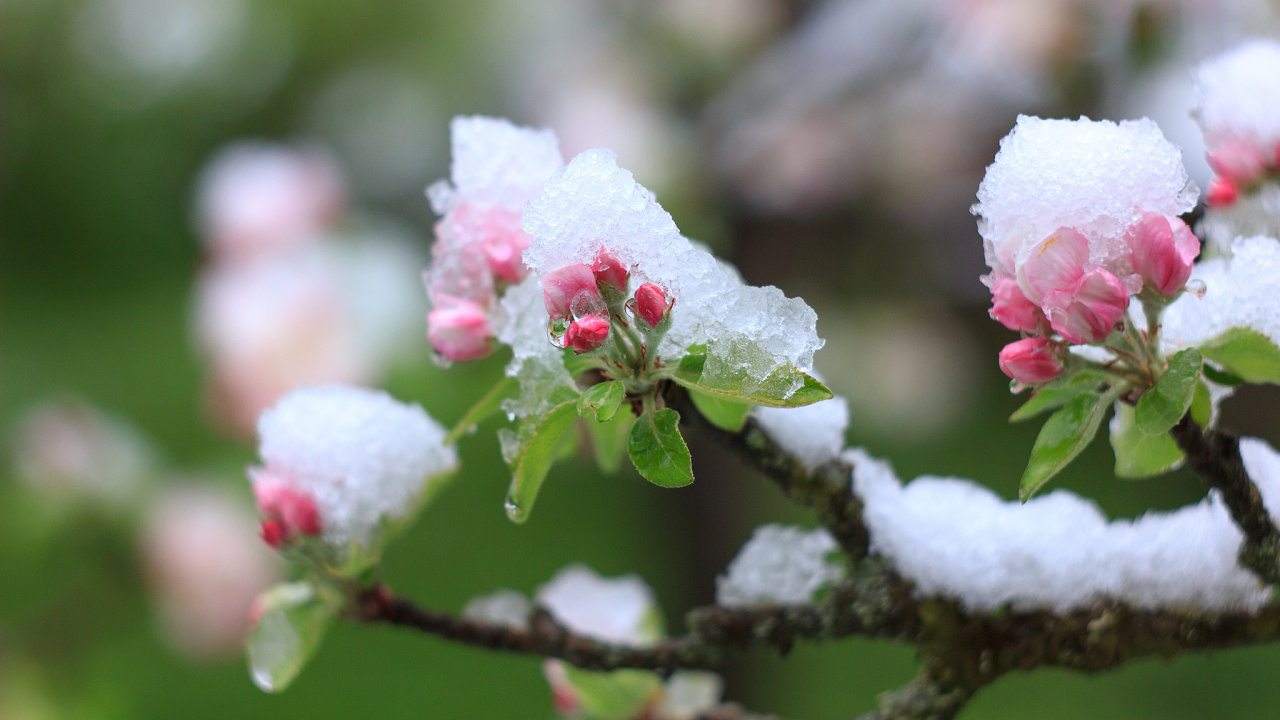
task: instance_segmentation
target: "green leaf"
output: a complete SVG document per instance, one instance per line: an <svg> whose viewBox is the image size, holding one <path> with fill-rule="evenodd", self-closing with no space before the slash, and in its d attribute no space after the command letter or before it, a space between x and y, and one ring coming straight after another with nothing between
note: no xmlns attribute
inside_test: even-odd
<svg viewBox="0 0 1280 720"><path fill-rule="evenodd" d="M1126 403L1115 403L1115 411L1110 428L1110 441L1116 456L1115 473L1119 478L1134 479L1156 476L1180 467L1186 458L1168 432L1153 436L1144 433L1137 427L1134 408Z"/></svg>
<svg viewBox="0 0 1280 720"><path fill-rule="evenodd" d="M1025 502L1055 475L1070 463L1089 443L1095 435L1107 408L1119 394L1119 388L1114 388L1101 395L1095 392L1082 393L1066 403L1049 417L1035 441L1027 467L1021 479L1019 491L1020 499Z"/></svg>
<svg viewBox="0 0 1280 720"><path fill-rule="evenodd" d="M577 692L582 708L588 716L605 720L626 720L637 716L644 706L651 700L663 683L653 672L627 669L608 672L585 671L565 664L567 679Z"/></svg>
<svg viewBox="0 0 1280 720"><path fill-rule="evenodd" d="M446 437L445 444L454 444L463 436L473 431L476 426L497 412L501 407L502 401L513 395L518 388L518 381L512 377L504 377L467 411Z"/></svg>
<svg viewBox="0 0 1280 720"><path fill-rule="evenodd" d="M833 397L832 392L822 383L808 374L788 366L778 368L764 378L756 378L745 374L730 377L708 378L704 373L707 356L706 345L695 345L690 347L678 365L669 371L671 379L682 386L731 400L753 405L762 405L776 407L800 407ZM787 393L798 379L802 385L789 395Z"/></svg>
<svg viewBox="0 0 1280 720"><path fill-rule="evenodd" d="M1103 374L1090 370L1082 370L1070 376L1056 380L1041 387L1017 410L1009 418L1009 422L1020 422L1061 406L1071 399L1086 391L1096 390L1104 378Z"/></svg>
<svg viewBox="0 0 1280 720"><path fill-rule="evenodd" d="M1200 347L1201 353L1207 358L1222 366L1224 370L1248 382L1280 384L1280 349L1267 337L1249 328L1235 327L1208 341Z"/></svg>
<svg viewBox="0 0 1280 720"><path fill-rule="evenodd" d="M317 648L325 632L343 606L343 597L333 589L304 581L277 585L267 590L256 600L255 611L258 617L248 636L246 652L252 679L259 688L267 692L281 692L298 674Z"/></svg>
<svg viewBox="0 0 1280 720"><path fill-rule="evenodd" d="M1145 391L1136 404L1135 413L1136 424L1143 433L1153 436L1161 435L1177 424L1190 408L1200 376L1203 360L1199 351L1190 347L1176 353L1168 360L1168 367L1153 387Z"/></svg>
<svg viewBox="0 0 1280 720"><path fill-rule="evenodd" d="M645 412L633 423L628 440L628 454L634 466L646 480L663 487L682 487L694 482L690 453L678 429L679 413L669 407L654 412Z"/></svg>
<svg viewBox="0 0 1280 720"><path fill-rule="evenodd" d="M591 422L585 423L592 436L594 455L599 468L607 474L614 474L619 470L627 445L630 429L634 420L634 416L629 408L616 414L607 422Z"/></svg>
<svg viewBox="0 0 1280 720"><path fill-rule="evenodd" d="M512 480L506 500L506 512L511 520L518 523L526 521L543 482L551 466L558 457L562 435L573 426L577 418L577 400L567 400L553 407L538 423L526 441L517 460Z"/></svg>
<svg viewBox="0 0 1280 720"><path fill-rule="evenodd" d="M1210 364L1205 364L1203 370L1206 378L1220 385L1232 387L1242 384L1245 381L1241 378L1219 369Z"/></svg>
<svg viewBox="0 0 1280 720"><path fill-rule="evenodd" d="M732 432L741 430L751 410L752 405L735 401L694 388L689 388L689 395L694 405L706 420L716 427Z"/></svg>
<svg viewBox="0 0 1280 720"><path fill-rule="evenodd" d="M1207 428L1212 418L1212 401L1210 392L1206 384L1202 381L1197 383L1190 410L1192 418L1201 428Z"/></svg>
<svg viewBox="0 0 1280 720"><path fill-rule="evenodd" d="M622 382L616 381L607 381L593 385L581 394L578 404L578 412L582 417L586 417L590 414L594 415L597 421L606 422L616 414L625 396L625 389Z"/></svg>

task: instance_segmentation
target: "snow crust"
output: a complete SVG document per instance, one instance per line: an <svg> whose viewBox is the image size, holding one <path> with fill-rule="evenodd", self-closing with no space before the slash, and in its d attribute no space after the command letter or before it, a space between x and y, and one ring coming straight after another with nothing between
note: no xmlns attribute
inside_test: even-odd
<svg viewBox="0 0 1280 720"><path fill-rule="evenodd" d="M284 478L313 498L320 513L325 543L344 549L350 542L370 546L383 520L399 518L411 510L429 478L454 470L458 463L455 447L444 444L445 430L419 406L403 404L380 391L344 386L301 388L284 397L261 416L258 423L259 451L265 467L276 477Z"/></svg>
<svg viewBox="0 0 1280 720"><path fill-rule="evenodd" d="M656 601L650 588L637 575L628 575L616 578L604 578L585 565L575 564L561 570L549 582L538 589L535 595L535 603L549 611L555 619L573 632L609 642L645 645L655 642L661 635L656 618Z"/></svg>
<svg viewBox="0 0 1280 720"><path fill-rule="evenodd" d="M1253 146L1269 161L1273 158L1280 140L1280 44L1273 40L1254 40L1200 64L1196 72L1198 102L1194 113L1204 133L1207 145L1211 150L1229 140L1241 140Z"/></svg>
<svg viewBox="0 0 1280 720"><path fill-rule="evenodd" d="M845 435L849 422L849 406L845 399L839 396L798 408L778 408L758 406L753 411L757 421L773 440L810 470L837 458L844 447Z"/></svg>
<svg viewBox="0 0 1280 720"><path fill-rule="evenodd" d="M818 590L842 580L846 573L843 563L829 556L838 549L836 541L825 529L806 530L802 528L772 524L759 527L730 564L726 574L717 579L716 603L729 607L745 607L770 604L803 604L811 601Z"/></svg>
<svg viewBox="0 0 1280 720"><path fill-rule="evenodd" d="M1232 257L1207 260L1199 263L1193 269L1192 280L1204 283L1205 291L1202 298L1190 293L1185 294L1169 306L1163 315L1161 336L1163 349L1167 351L1203 343L1233 327L1248 327L1266 336L1280 346L1280 315L1276 308L1276 301L1280 296L1280 241L1265 236L1236 240L1232 247Z"/></svg>
<svg viewBox="0 0 1280 720"><path fill-rule="evenodd" d="M1107 597L1144 609L1252 610L1264 604L1269 593L1252 574L1237 565L1236 556L1242 536L1216 491L1199 503L1170 512L1151 512L1134 520L1108 520L1094 503L1065 490L1056 490L1020 505L966 479L921 477L903 486L887 463L855 449L845 455L854 465L853 488L863 499L874 552L891 559L899 571L916 583L918 594L955 596L970 610L991 610L1007 605L1019 610L1048 609L1063 611L1084 608ZM1274 518L1280 508L1280 455L1262 440L1247 438L1240 442L1245 465Z"/></svg>
<svg viewBox="0 0 1280 720"><path fill-rule="evenodd" d="M1060 227L1072 227L1089 239L1091 263L1122 275L1127 251L1123 233L1144 211L1175 217L1195 207L1198 192L1183 166L1180 150L1165 139L1156 123L1146 118L1116 122L1108 121L1048 119L1020 115L1011 133L1001 140L1000 149L980 185L977 204L973 208L985 246L988 266L1012 274L1035 246Z"/></svg>
<svg viewBox="0 0 1280 720"><path fill-rule="evenodd" d="M532 604L524 595L517 591L506 589L474 598L463 608L463 616L470 619L478 620L515 629L527 627L529 615L532 610Z"/></svg>
<svg viewBox="0 0 1280 720"><path fill-rule="evenodd" d="M505 119L480 116L457 116L450 122L451 144L451 184L441 181L428 188L428 195L434 210L441 216L461 201L485 205L497 205L518 209L539 191L551 174L563 164L556 134L550 130L518 126Z"/></svg>

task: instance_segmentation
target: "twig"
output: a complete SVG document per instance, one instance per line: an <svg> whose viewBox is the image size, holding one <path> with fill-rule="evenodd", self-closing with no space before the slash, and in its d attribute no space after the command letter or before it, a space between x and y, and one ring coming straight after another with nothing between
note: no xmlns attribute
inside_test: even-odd
<svg viewBox="0 0 1280 720"><path fill-rule="evenodd" d="M1256 486L1249 477L1240 454L1238 438L1230 433L1219 430L1203 431L1187 414L1172 430L1171 434L1186 456L1188 464L1209 486L1220 492L1234 520L1245 535L1238 557L1241 564L1252 571L1266 584L1280 586L1280 535L1267 510Z"/></svg>

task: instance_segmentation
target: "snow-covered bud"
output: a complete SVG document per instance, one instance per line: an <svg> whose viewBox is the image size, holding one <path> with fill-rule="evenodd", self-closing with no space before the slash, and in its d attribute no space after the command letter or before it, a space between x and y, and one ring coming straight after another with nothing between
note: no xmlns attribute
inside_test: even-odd
<svg viewBox="0 0 1280 720"><path fill-rule="evenodd" d="M489 268L497 278L509 282L519 282L527 273L521 257L531 240L521 227L521 213L517 210L498 208L493 208L475 214L475 235L480 238L484 254Z"/></svg>
<svg viewBox="0 0 1280 720"><path fill-rule="evenodd" d="M1089 258L1088 240L1080 233L1070 228L1061 227L1033 248L1018 270L1018 281L1025 298L1034 303L1043 304L1045 297L1051 293L1074 287L1083 275Z"/></svg>
<svg viewBox="0 0 1280 720"><path fill-rule="evenodd" d="M491 349L490 342L492 334L486 313L479 303L464 299L453 298L428 313L428 338L434 350L447 358L456 361L464 361L486 356Z"/></svg>
<svg viewBox="0 0 1280 720"><path fill-rule="evenodd" d="M611 287L621 292L625 292L629 278L628 268L615 256L607 251L602 249L597 255L591 267L598 285Z"/></svg>
<svg viewBox="0 0 1280 720"><path fill-rule="evenodd" d="M656 327L661 321L670 308L665 294L661 288L651 283L644 283L635 291L635 311L637 315L652 327Z"/></svg>
<svg viewBox="0 0 1280 720"><path fill-rule="evenodd" d="M1111 333L1119 320L1123 317L1129 301L1129 293L1119 279L1107 270L1096 268L1084 274L1074 286L1067 290L1058 290L1047 295L1042 305L1053 329L1070 342L1080 344L1092 343L1101 340Z"/></svg>
<svg viewBox="0 0 1280 720"><path fill-rule="evenodd" d="M1224 207L1234 204L1239 196L1239 188L1231 181L1221 176L1213 180L1206 192L1206 202L1213 207Z"/></svg>
<svg viewBox="0 0 1280 720"><path fill-rule="evenodd" d="M280 523L263 527L268 533L279 533L282 542L290 542L290 532L318 532L326 553L320 559L344 572L355 572L376 558L385 528L412 510L429 479L455 469L457 462L455 448L444 444L445 430L419 407L399 403L383 392L342 386L297 389L283 398L258 419L262 468L249 472L258 498Z"/></svg>
<svg viewBox="0 0 1280 720"><path fill-rule="evenodd" d="M1190 275L1193 263L1200 252L1200 243L1187 225L1179 218L1169 219L1153 213L1144 213L1142 219L1131 227L1126 237L1129 243L1133 268L1142 278L1145 285L1165 297L1171 297L1184 287Z"/></svg>
<svg viewBox="0 0 1280 720"><path fill-rule="evenodd" d="M597 287L595 276L590 267L584 264L574 264L565 266L544 275L542 279L543 299L548 315L556 319L569 319L593 314L601 311L604 304Z"/></svg>
<svg viewBox="0 0 1280 720"><path fill-rule="evenodd" d="M1008 376L1021 383L1034 384L1052 380L1062 373L1063 365L1060 349L1044 337L1032 337L1013 342L1005 346L999 353L999 367Z"/></svg>
<svg viewBox="0 0 1280 720"><path fill-rule="evenodd" d="M1049 323L1042 310L1035 304L1026 298L1015 278L1007 276L995 281L991 286L992 298L992 306L989 311L990 316L1011 330L1032 333L1038 332Z"/></svg>
<svg viewBox="0 0 1280 720"><path fill-rule="evenodd" d="M1247 186L1259 178L1264 170L1265 158L1262 151L1255 146L1239 138L1230 138L1206 153L1206 159L1217 175L1230 181L1239 186Z"/></svg>
<svg viewBox="0 0 1280 720"><path fill-rule="evenodd" d="M610 329L610 322L607 315L603 312L590 314L570 323L562 338L563 346L573 348L575 353L579 354L597 349L606 342Z"/></svg>

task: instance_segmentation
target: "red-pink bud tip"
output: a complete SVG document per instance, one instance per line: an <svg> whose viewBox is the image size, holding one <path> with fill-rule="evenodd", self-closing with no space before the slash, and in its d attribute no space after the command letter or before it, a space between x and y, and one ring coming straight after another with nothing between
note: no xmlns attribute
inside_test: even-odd
<svg viewBox="0 0 1280 720"><path fill-rule="evenodd" d="M433 348L439 353L450 360L463 361L479 358L488 354L491 348L490 339L492 335L487 316L481 306L474 301L462 299L453 300L434 309L428 315L428 338Z"/></svg>
<svg viewBox="0 0 1280 720"><path fill-rule="evenodd" d="M999 367L1008 376L1021 383L1034 384L1053 380L1061 374L1063 368L1061 350L1044 337L1030 337L1008 344L999 352Z"/></svg>
<svg viewBox="0 0 1280 720"><path fill-rule="evenodd" d="M284 524L280 519L274 518L268 518L261 521L260 534L262 538L270 547L278 549L284 544L287 535Z"/></svg>
<svg viewBox="0 0 1280 720"><path fill-rule="evenodd" d="M625 292L629 277L629 272L626 266L615 256L602 249L597 255L591 269L598 285L609 286Z"/></svg>
<svg viewBox="0 0 1280 720"><path fill-rule="evenodd" d="M1237 200L1239 196L1239 191L1236 185L1231 181L1221 177L1217 177L1212 181L1206 193L1206 200L1209 205L1215 207L1224 207L1234 204Z"/></svg>
<svg viewBox="0 0 1280 720"><path fill-rule="evenodd" d="M563 346L573 348L575 353L579 354L597 349L606 341L610 328L609 318L603 313L595 313L570 323L563 336Z"/></svg>
<svg viewBox="0 0 1280 720"><path fill-rule="evenodd" d="M597 312L604 307L596 283L596 278L590 267L584 264L576 264L560 268L544 275L542 281L544 305L550 317L557 319L569 319Z"/></svg>
<svg viewBox="0 0 1280 720"><path fill-rule="evenodd" d="M644 283L635 291L635 310L637 315L652 327L656 327L669 309L664 291L653 283Z"/></svg>

